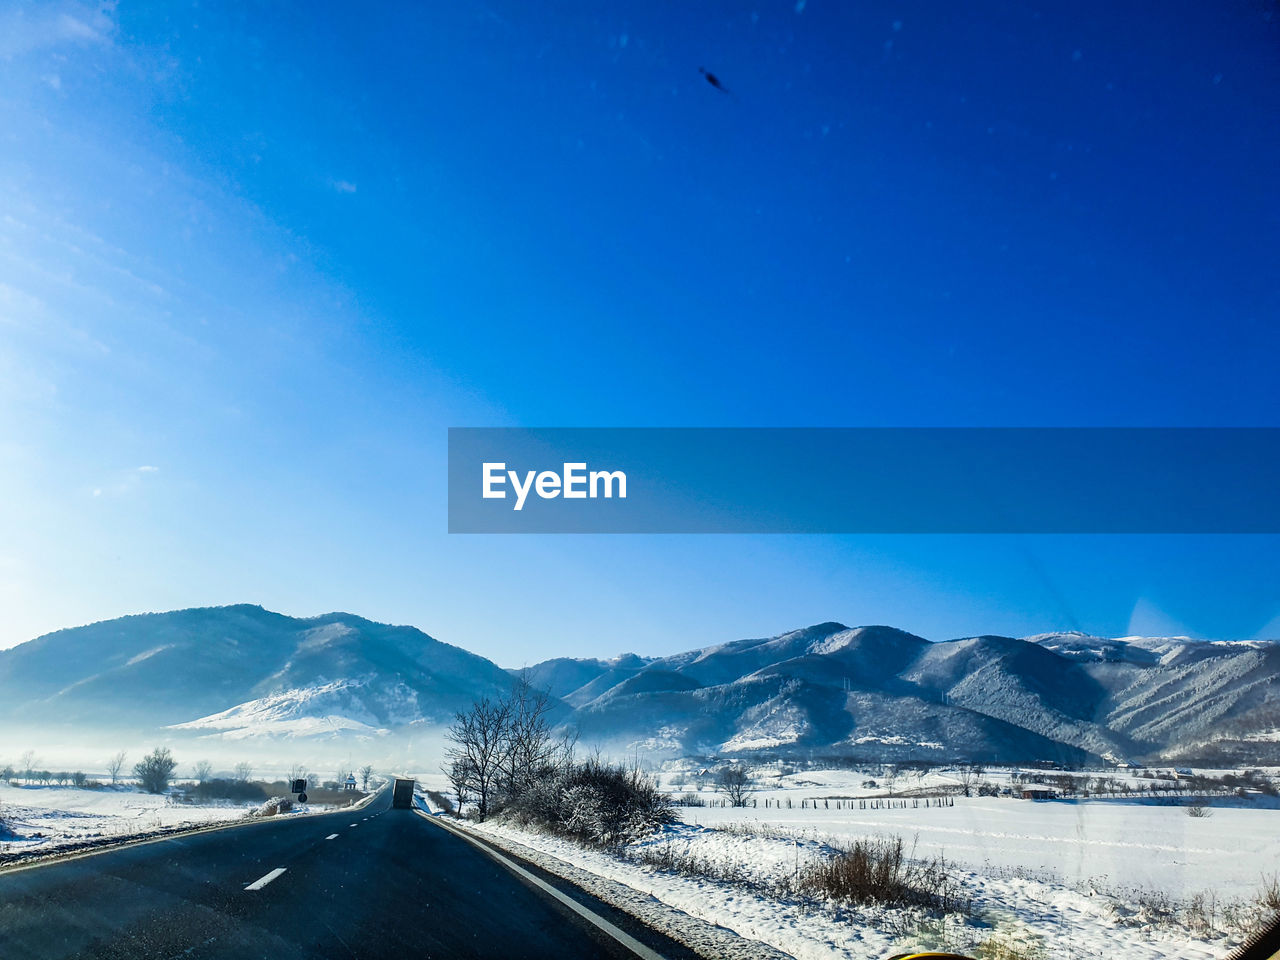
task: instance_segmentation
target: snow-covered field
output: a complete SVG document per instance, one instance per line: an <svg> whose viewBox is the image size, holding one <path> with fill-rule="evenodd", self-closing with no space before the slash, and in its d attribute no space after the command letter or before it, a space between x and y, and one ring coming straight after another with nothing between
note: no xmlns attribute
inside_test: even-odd
<svg viewBox="0 0 1280 960"><path fill-rule="evenodd" d="M17 786L0 781L0 818L8 829L0 828L0 855L40 853L91 843L144 835L175 828L195 827L243 819L260 805L227 803L202 805L171 802L167 797L141 792L132 787L84 789L56 787ZM307 809L283 815L292 816L328 809L313 805Z"/></svg>
<svg viewBox="0 0 1280 960"><path fill-rule="evenodd" d="M1076 958L1114 956L1202 960L1223 955L1259 915L1251 900L1280 860L1280 810L1266 798L1214 798L1207 817L1188 817L1186 806L1167 798L1022 800L1011 797L954 797L954 805L873 806L885 798L885 783L851 771L811 771L766 779L751 796L754 807L680 807L682 822L628 848L626 859L493 821L472 828L525 846L647 894L690 915L803 958L880 957L908 947L946 947L972 952L993 941L1021 944L1027 956ZM973 900L970 912L939 919L920 911L821 904L793 895L788 882L810 863L828 857L857 838L900 836L918 859L945 858L949 872ZM702 872L733 878L728 882L651 867L644 860L700 862ZM955 786L955 778L944 772L893 784L896 791ZM985 779L1008 785L1008 772L992 771ZM663 777L666 787L681 792L679 775ZM720 797L710 789L694 793L710 801Z"/></svg>
<svg viewBox="0 0 1280 960"><path fill-rule="evenodd" d="M878 958L913 948L979 949L982 944L1020 946L1033 956L1075 959L1121 955L1140 960L1208 960L1225 952L1228 941L1220 936L1196 939L1176 927L1138 921L1128 926L1119 921L1109 898L1089 895L1060 884L1022 877L993 877L961 870L957 877L972 892L974 917L932 918L920 910L820 905L799 898L771 895L743 885L682 875L583 848L569 842L492 822L471 827L479 832L519 843L585 870L626 885L697 918L767 944L801 960L834 960L838 958ZM831 849L820 841L747 836L681 824L661 832L630 852L672 844L682 852L734 867L744 881L766 887L780 874L785 875Z"/></svg>
<svg viewBox="0 0 1280 960"><path fill-rule="evenodd" d="M1280 861L1280 809L1258 797L1250 805L1215 797L1205 818L1191 818L1182 802L1166 798L1142 799L1103 798L1031 801L1006 797L954 797L954 806L869 809L836 809L835 797L885 797L885 783L863 788L868 777L842 770L798 773L772 781L750 795L753 808L691 807L680 809L687 823L711 826L738 823L767 824L798 835L854 837L884 834L903 836L922 857L941 856L954 863L990 873L1022 872L1095 888L1144 888L1183 898L1209 889L1226 898L1252 895ZM942 773L895 784L899 792L956 784L954 778ZM996 771L987 778L998 786L1008 785L1007 771ZM714 801L719 795L709 789L696 795Z"/></svg>
<svg viewBox="0 0 1280 960"><path fill-rule="evenodd" d="M1021 871L1074 884L1090 883L1099 889L1134 887L1157 890L1179 898L1211 888L1221 896L1244 897L1258 889L1264 872L1272 872L1280 862L1280 811L1261 809L1217 808L1209 818L1193 819L1180 807L1110 801L1025 801L1001 798L956 798L954 808L872 810L687 808L680 811L686 823L710 826L739 823L766 824L799 836L855 837L882 834L903 836L921 857L940 856L965 867L997 873Z"/></svg>

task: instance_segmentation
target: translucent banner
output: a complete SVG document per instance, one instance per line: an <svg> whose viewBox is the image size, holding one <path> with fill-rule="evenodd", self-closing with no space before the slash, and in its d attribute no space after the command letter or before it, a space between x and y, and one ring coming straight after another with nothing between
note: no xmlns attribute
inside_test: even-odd
<svg viewBox="0 0 1280 960"><path fill-rule="evenodd" d="M449 432L449 532L453 533L1280 533L1280 428L1115 428L583 429L452 428Z"/></svg>

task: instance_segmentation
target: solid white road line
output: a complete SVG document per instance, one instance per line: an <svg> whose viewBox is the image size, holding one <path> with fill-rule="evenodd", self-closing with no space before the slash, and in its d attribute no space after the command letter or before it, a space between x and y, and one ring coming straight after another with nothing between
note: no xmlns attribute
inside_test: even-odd
<svg viewBox="0 0 1280 960"><path fill-rule="evenodd" d="M286 872L286 868L276 868L265 875L256 881L245 887L245 891L254 891L259 890Z"/></svg>
<svg viewBox="0 0 1280 960"><path fill-rule="evenodd" d="M326 840L330 840L338 838L339 834L335 833L326 837Z"/></svg>
<svg viewBox="0 0 1280 960"><path fill-rule="evenodd" d="M496 860L512 872L531 883L569 908L621 944L642 960L666 960L663 956L637 940L610 922L525 869L518 864L489 845L481 842L467 832L421 810L415 809L415 813L427 820L466 840Z"/></svg>

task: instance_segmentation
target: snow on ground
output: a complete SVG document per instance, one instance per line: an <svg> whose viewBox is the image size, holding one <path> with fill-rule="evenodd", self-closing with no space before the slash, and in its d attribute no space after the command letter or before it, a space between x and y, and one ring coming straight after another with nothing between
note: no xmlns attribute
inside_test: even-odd
<svg viewBox="0 0 1280 960"><path fill-rule="evenodd" d="M1098 888L1131 887L1160 890L1180 898L1211 888L1223 896L1240 897L1252 894L1280 860L1280 811L1264 809L1216 808L1207 818L1190 818L1182 807L1113 801L1028 801L1005 798L957 798L953 807L883 810L683 808L681 817L689 823L710 826L744 822L773 825L800 835L857 837L879 834L900 835L923 857L939 856L975 869L1000 872L1029 871L1073 884L1091 883Z"/></svg>
<svg viewBox="0 0 1280 960"><path fill-rule="evenodd" d="M204 805L172 802L165 796L140 792L131 787L104 787L93 789L23 786L0 782L0 818L8 829L0 828L0 854L41 853L84 844L144 835L174 828L195 827L243 819L261 803L234 804L229 802ZM311 805L288 815L323 812L331 808Z"/></svg>
<svg viewBox="0 0 1280 960"><path fill-rule="evenodd" d="M954 806L885 809L837 809L833 797L885 797L885 782L878 778L875 787L862 787L869 777L853 771L826 770L788 775L752 794L753 808L688 807L681 810L685 822L710 826L744 822L769 824L802 834L855 837L882 834L902 836L923 857L938 857L989 873L1029 872L1079 886L1159 890L1178 899L1209 889L1226 898L1253 895L1280 861L1280 810L1214 798L1207 818L1188 817L1185 806L1162 798L1133 800L1114 798L1031 801L1006 797L954 797ZM896 781L898 792L956 784L944 773ZM719 795L707 790L697 795L712 800ZM791 800L791 808L771 806ZM986 778L1000 784L1000 773Z"/></svg>
<svg viewBox="0 0 1280 960"><path fill-rule="evenodd" d="M958 877L973 894L975 918L968 920L957 914L938 920L919 910L897 910L875 907L838 907L768 892L768 886L831 849L818 838L798 840L779 836L756 836L682 824L673 826L632 848L632 854L669 844L683 853L734 868L742 879L735 883L685 876L493 821L469 826L477 832L521 844L589 872L626 885L701 920L730 929L742 937L763 942L801 960L832 960L836 958L879 958L911 948L973 949L993 939L1035 945L1057 959L1122 955L1137 960L1205 960L1223 953L1223 942L1195 942L1179 931L1148 926L1122 927L1105 897L1092 897L1056 883L1020 877L993 878L962 870Z"/></svg>
<svg viewBox="0 0 1280 960"><path fill-rule="evenodd" d="M1214 798L1207 817L1190 817L1180 798L1025 800L1008 797L954 797L954 805L873 808L876 799L887 800L885 778L829 769L769 778L752 796L755 808L680 807L682 822L628 848L628 860L494 821L471 827L628 886L688 914L801 958L882 957L909 947L947 947L973 953L987 939L1010 939L1039 948L1039 956L1078 958L1122 955L1140 960L1204 960L1221 955L1245 934L1238 920L1253 922L1257 915L1236 907L1253 897L1280 860L1280 812L1273 801ZM811 862L858 838L900 836L918 859L944 857L949 871L973 898L972 917L930 918L920 912L814 904L792 896L787 882ZM733 877L735 882L687 876L639 862L645 852L698 861L714 875ZM897 792L958 786L954 772L899 778L892 785ZM1186 912L1170 917L1199 894L1214 912L1210 929L1188 930ZM665 775L664 784L683 793L682 775ZM1008 783L1007 772L991 771L983 779ZM720 796L706 789L695 794L710 801Z"/></svg>
<svg viewBox="0 0 1280 960"><path fill-rule="evenodd" d="M518 843L586 871L626 885L705 922L724 927L747 939L763 942L802 960L824 960L835 957L886 957L893 942L884 931L868 925L843 923L818 911L773 900L722 882L693 878L654 870L564 841L492 822L467 825L478 833ZM678 836L686 827L664 832L663 838Z"/></svg>

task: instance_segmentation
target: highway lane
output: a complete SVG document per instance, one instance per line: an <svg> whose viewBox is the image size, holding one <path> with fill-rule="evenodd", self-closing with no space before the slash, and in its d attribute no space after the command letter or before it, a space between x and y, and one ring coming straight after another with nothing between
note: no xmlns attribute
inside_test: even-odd
<svg viewBox="0 0 1280 960"><path fill-rule="evenodd" d="M148 958L364 958L635 957L619 943L467 842L424 820L412 811L391 809L388 790L362 810L279 820L135 845L37 867L0 872L0 960L83 957L141 960ZM627 924L627 932L671 960L690 956L685 949L558 880L554 885L616 922Z"/></svg>

